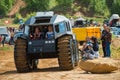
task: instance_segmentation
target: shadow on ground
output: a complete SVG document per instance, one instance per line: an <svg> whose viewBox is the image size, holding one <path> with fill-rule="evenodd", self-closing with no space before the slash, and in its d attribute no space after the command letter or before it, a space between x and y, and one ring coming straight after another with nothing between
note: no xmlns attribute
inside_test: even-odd
<svg viewBox="0 0 120 80"><path fill-rule="evenodd" d="M39 68L35 70L33 70L31 71L26 73L37 72L57 72L64 71L62 70L58 67L51 67L49 68ZM8 71L1 73L0 74L1 75L7 75L19 73L15 70L10 70L12 71ZM19 74L21 74L20 72Z"/></svg>

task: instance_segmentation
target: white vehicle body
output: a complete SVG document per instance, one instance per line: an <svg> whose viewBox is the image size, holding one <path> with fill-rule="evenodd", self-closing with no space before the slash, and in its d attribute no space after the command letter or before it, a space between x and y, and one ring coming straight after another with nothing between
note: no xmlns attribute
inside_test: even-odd
<svg viewBox="0 0 120 80"><path fill-rule="evenodd" d="M5 43L9 43L10 39L10 32L8 31L6 26L0 26L0 35L2 35L6 37L5 39Z"/></svg>
<svg viewBox="0 0 120 80"><path fill-rule="evenodd" d="M118 14L113 14L110 18L109 22L111 29L111 33L113 33L116 37L120 36L120 26L117 25L117 22L120 18ZM116 25L111 25L111 24L115 24Z"/></svg>

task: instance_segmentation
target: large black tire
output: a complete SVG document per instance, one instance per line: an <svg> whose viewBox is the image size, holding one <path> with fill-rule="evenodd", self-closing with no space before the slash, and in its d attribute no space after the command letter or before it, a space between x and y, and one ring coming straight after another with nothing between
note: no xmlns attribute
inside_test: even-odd
<svg viewBox="0 0 120 80"><path fill-rule="evenodd" d="M71 36L65 36L59 39L58 40L58 60L60 68L64 70L69 70L74 69L75 65L75 55L73 49L74 51L73 47L73 43L72 38Z"/></svg>
<svg viewBox="0 0 120 80"><path fill-rule="evenodd" d="M80 57L78 48L78 44L76 40L74 40L74 47L72 48L74 48L75 60L75 66L78 66L79 64Z"/></svg>
<svg viewBox="0 0 120 80"><path fill-rule="evenodd" d="M14 50L14 58L16 67L18 72L29 72L30 70L30 69L27 58L27 51L26 53L27 46L27 41L23 39L20 39L20 38L16 40Z"/></svg>
<svg viewBox="0 0 120 80"><path fill-rule="evenodd" d="M17 71L18 72L29 72L33 69L36 69L37 67L36 60L29 59L27 56L27 41L23 39L19 38L18 38L15 43L14 52L14 58Z"/></svg>

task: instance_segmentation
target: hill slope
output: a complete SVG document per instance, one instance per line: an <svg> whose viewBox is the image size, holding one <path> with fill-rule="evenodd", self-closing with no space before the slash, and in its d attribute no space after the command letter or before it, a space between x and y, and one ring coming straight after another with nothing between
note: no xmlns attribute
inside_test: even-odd
<svg viewBox="0 0 120 80"><path fill-rule="evenodd" d="M21 0L16 0L16 1L13 7L8 14L8 16L12 16L16 14L18 11L19 13L19 10L23 7L25 7L25 2Z"/></svg>

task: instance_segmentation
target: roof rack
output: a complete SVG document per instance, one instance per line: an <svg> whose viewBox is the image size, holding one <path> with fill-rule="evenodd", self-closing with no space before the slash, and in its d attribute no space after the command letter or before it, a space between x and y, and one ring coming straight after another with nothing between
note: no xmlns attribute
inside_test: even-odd
<svg viewBox="0 0 120 80"><path fill-rule="evenodd" d="M36 13L36 17L49 17L54 15L54 12L53 11L50 11L46 12L38 12Z"/></svg>

